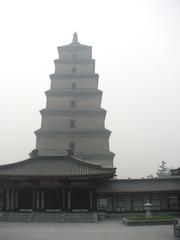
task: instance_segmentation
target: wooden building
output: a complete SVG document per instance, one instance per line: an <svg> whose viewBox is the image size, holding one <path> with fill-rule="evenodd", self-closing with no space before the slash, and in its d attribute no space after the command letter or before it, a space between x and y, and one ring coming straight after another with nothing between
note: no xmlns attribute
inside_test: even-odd
<svg viewBox="0 0 180 240"><path fill-rule="evenodd" d="M106 168L99 165L83 161L69 154L66 156L55 156L51 157L47 156L40 156L32 157L26 160L12 164L6 165L0 167L0 206L2 211L79 211L81 212L96 211L96 183L103 181L113 177L115 173L115 168Z"/></svg>

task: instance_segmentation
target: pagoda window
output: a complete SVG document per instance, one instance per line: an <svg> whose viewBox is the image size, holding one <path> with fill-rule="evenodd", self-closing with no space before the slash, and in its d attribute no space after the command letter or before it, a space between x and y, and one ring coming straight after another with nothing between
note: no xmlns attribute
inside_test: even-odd
<svg viewBox="0 0 180 240"><path fill-rule="evenodd" d="M73 67L72 69L72 73L76 73L77 72L77 68Z"/></svg>
<svg viewBox="0 0 180 240"><path fill-rule="evenodd" d="M74 53L73 55L72 53L72 57L74 60L77 59L77 54Z"/></svg>
<svg viewBox="0 0 180 240"><path fill-rule="evenodd" d="M71 108L77 107L76 106L76 101L75 100L71 100L70 104Z"/></svg>
<svg viewBox="0 0 180 240"><path fill-rule="evenodd" d="M72 83L71 87L72 89L76 89L76 84L74 83Z"/></svg>
<svg viewBox="0 0 180 240"><path fill-rule="evenodd" d="M69 148L73 150L75 149L75 143L74 142L70 142L69 144Z"/></svg>
<svg viewBox="0 0 180 240"><path fill-rule="evenodd" d="M76 127L75 120L70 120L70 128L75 128Z"/></svg>

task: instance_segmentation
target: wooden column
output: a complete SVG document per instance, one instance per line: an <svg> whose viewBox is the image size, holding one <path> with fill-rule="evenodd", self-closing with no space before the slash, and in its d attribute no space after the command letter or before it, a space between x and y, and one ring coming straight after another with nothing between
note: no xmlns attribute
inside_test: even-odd
<svg viewBox="0 0 180 240"><path fill-rule="evenodd" d="M6 190L6 209L8 212L9 208L9 204L10 206L9 201L9 197L10 191L8 187Z"/></svg>
<svg viewBox="0 0 180 240"><path fill-rule="evenodd" d="M39 194L40 196L40 191L38 190L36 190L36 200L35 198L36 202L36 210L39 210L40 208L40 199Z"/></svg>
<svg viewBox="0 0 180 240"><path fill-rule="evenodd" d="M31 190L33 191L32 195L33 193L33 197L32 201L33 201L32 205L32 209L33 211L36 210L36 189Z"/></svg>
<svg viewBox="0 0 180 240"><path fill-rule="evenodd" d="M15 192L15 209L18 209L18 189L16 189Z"/></svg>
<svg viewBox="0 0 180 240"><path fill-rule="evenodd" d="M133 212L134 211L133 206L133 198L134 200L133 194L130 194L130 211Z"/></svg>
<svg viewBox="0 0 180 240"><path fill-rule="evenodd" d="M113 202L113 206L112 204L113 208L112 206L112 212L116 212L116 196L112 196L113 200L112 199Z"/></svg>
<svg viewBox="0 0 180 240"><path fill-rule="evenodd" d="M69 189L68 192L68 210L71 210L71 193Z"/></svg>
<svg viewBox="0 0 180 240"><path fill-rule="evenodd" d="M63 200L62 198L63 203L61 204L63 205L62 208L63 212L64 211L66 207L65 206L65 189L63 189L62 192L62 196Z"/></svg>
<svg viewBox="0 0 180 240"><path fill-rule="evenodd" d="M91 190L89 191L90 203L90 210L93 210L93 191Z"/></svg>
<svg viewBox="0 0 180 240"><path fill-rule="evenodd" d="M41 210L44 210L44 190L41 190Z"/></svg>
<svg viewBox="0 0 180 240"><path fill-rule="evenodd" d="M10 210L13 210L14 208L14 189L11 189L10 194Z"/></svg>

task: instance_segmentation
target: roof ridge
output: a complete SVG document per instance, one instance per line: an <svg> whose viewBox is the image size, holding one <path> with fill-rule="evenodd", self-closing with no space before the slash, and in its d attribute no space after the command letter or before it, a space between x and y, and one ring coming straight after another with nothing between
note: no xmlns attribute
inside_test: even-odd
<svg viewBox="0 0 180 240"><path fill-rule="evenodd" d="M116 169L117 168L111 167L104 167L100 164L96 163L92 163L86 160L84 160L75 156L72 156L71 158L76 160L84 164L88 164L88 165L100 168L112 170L112 169Z"/></svg>

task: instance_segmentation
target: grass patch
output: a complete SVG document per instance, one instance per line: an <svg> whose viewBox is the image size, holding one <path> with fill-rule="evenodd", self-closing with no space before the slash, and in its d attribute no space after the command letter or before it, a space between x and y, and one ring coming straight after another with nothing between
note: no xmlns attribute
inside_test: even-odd
<svg viewBox="0 0 180 240"><path fill-rule="evenodd" d="M126 216L126 219L130 221L147 221L158 220L156 221L161 220L169 220L174 219L174 217L169 215L155 215L151 217L153 218L146 218L145 216L141 215L134 215L130 216Z"/></svg>

